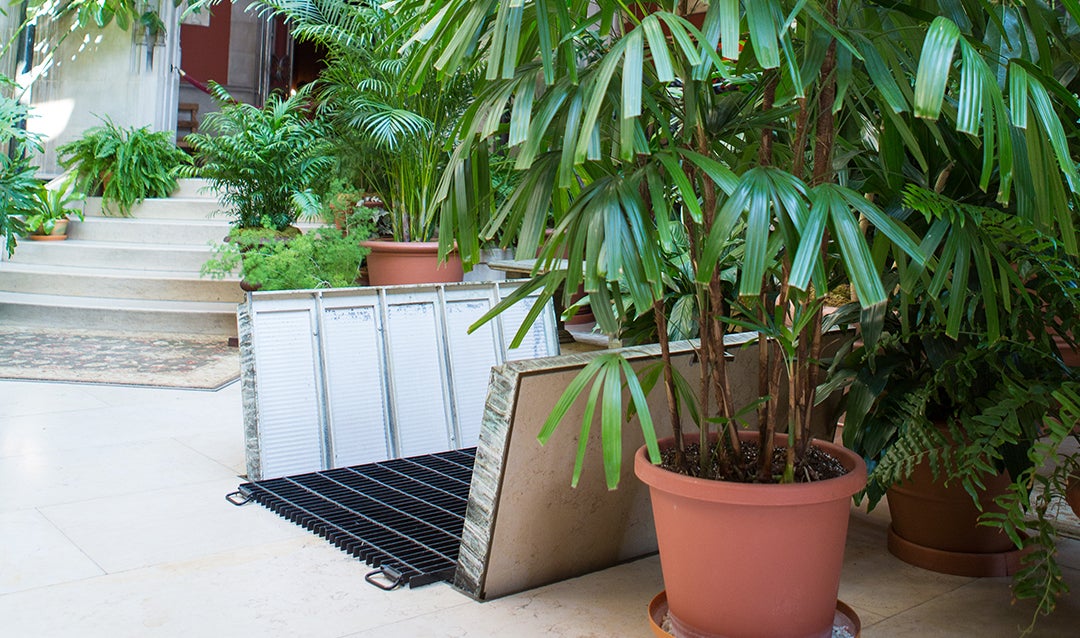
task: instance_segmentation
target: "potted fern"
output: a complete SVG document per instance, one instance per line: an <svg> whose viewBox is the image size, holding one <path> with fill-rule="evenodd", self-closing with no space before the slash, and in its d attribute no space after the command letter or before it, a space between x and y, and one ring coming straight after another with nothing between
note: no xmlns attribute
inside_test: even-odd
<svg viewBox="0 0 1080 638"><path fill-rule="evenodd" d="M822 318L825 293L841 282L852 286L867 327L884 311L891 292L882 281L885 264L906 263L909 272L948 277L951 264L937 262L917 235L884 212L902 191L904 172L893 170L909 155L922 162L937 152L941 136L961 133L995 140L985 146L983 172L1012 171L1014 151L1005 93L994 79L1003 57L985 53L976 34L998 23L998 4L966 3L947 19L898 5L826 2L710 2L699 30L684 18L683 2L447 2L436 8L406 0L404 7L428 8L414 31L424 46L411 67L416 87L435 69L448 75L475 63L486 78L458 130L458 144L443 181L443 244L469 237L468 210L484 198L486 158L508 144L522 177L493 220L502 231L512 233L522 254L541 253L537 273L521 295L539 289L545 298L583 283L600 326L610 334L636 315L653 316L664 361L640 376L616 351L599 357L571 385L539 436L548 438L576 398L588 402L580 439L584 443L598 413L606 481L613 488L623 474L621 442L625 387L647 443L635 456L635 469L652 490L670 617L677 634L805 636L827 634L833 619L850 495L862 489L863 461L810 435L825 379ZM680 380L670 364L663 261L679 236L688 238L696 317L700 330L699 381ZM1024 122L1053 142L1027 148L1029 161L1060 170L1061 184L1077 184L1060 131L1064 119L1052 106L1068 92L1043 90L1054 80L1041 65L1014 64L1003 70L1028 89L1011 103L1038 113ZM702 517L677 515L692 501L736 501L722 528L753 518L774 490L782 493L778 520L720 541ZM758 379L728 379L724 335L742 329L756 330L762 339ZM670 438L658 441L644 398L651 382L663 385ZM732 384L757 384L761 399L743 407L732 402ZM832 522L812 528L810 512L830 500ZM565 250L584 271L545 269ZM834 474L812 460L823 452L836 457ZM941 109L948 84L963 108ZM581 479L587 445L581 444L573 481ZM810 585L788 577L807 569L817 576ZM674 496L663 495L661 472L672 477ZM954 63L968 80L949 84ZM554 234L543 238L547 216L554 218ZM1028 183L1023 197L1046 196ZM866 330L861 336L872 348L878 335ZM918 114L914 126L895 115Z"/></svg>
<svg viewBox="0 0 1080 638"><path fill-rule="evenodd" d="M61 166L72 171L75 190L85 196L101 196L103 212L129 216L133 207L147 198L166 198L176 189L178 173L181 167L190 165L190 157L176 146L170 132L152 130L148 127L119 127L106 117L102 125L90 128L78 139L57 148Z"/></svg>
<svg viewBox="0 0 1080 638"><path fill-rule="evenodd" d="M1055 338L1071 345L1080 318L1080 269L1063 245L1030 222L997 208L957 202L945 195L909 185L905 205L916 216L944 228L954 240L937 245L936 255L964 266L951 282L920 276L898 292L880 319L880 337L872 348L861 342L839 360L834 380L850 383L843 440L874 464L866 493L871 508L887 493L892 522L888 549L907 562L936 571L967 576L1015 576L1015 596L1037 600L1036 613L1048 613L1067 588L1056 574L1056 531L1047 512L1055 500L1068 492L1069 472L1080 460L1064 451L1066 441L1080 435L1080 375L1065 364Z"/></svg>

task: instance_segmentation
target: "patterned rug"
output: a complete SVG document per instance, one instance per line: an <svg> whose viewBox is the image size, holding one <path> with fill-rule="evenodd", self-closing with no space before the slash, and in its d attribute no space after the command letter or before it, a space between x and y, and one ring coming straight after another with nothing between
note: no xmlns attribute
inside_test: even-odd
<svg viewBox="0 0 1080 638"><path fill-rule="evenodd" d="M239 357L237 348L228 346L227 337L205 335L130 333L95 331L72 331L0 326L0 379L51 381L214 390L234 381L239 376Z"/></svg>

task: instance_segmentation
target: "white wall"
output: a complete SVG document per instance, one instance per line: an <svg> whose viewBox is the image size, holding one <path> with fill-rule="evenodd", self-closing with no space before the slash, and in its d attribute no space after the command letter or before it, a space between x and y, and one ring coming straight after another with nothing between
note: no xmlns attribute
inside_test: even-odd
<svg viewBox="0 0 1080 638"><path fill-rule="evenodd" d="M112 25L103 29L94 28L68 37L62 42L51 60L43 56L43 43L56 40L59 30L56 25L38 30L33 83L30 90L31 118L27 128L44 136L46 151L39 164L44 175L60 173L56 152L58 146L78 138L86 129L101 124L99 117L108 117L119 126L149 126L157 130L167 130L175 126L175 108L177 77L172 69L177 49L170 41L177 33L175 13L170 0L163 3L162 17L170 27L165 37L152 46L149 60L142 36L121 30Z"/></svg>

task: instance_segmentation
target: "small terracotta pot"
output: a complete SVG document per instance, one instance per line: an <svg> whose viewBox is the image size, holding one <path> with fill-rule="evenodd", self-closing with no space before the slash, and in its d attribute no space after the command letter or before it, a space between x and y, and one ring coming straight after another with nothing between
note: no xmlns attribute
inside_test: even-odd
<svg viewBox="0 0 1080 638"><path fill-rule="evenodd" d="M69 220L65 219L59 219L54 222L52 232L48 234L31 234L29 238L35 241L62 241L67 239L67 233L69 224Z"/></svg>
<svg viewBox="0 0 1080 638"><path fill-rule="evenodd" d="M859 456L839 446L817 440L814 445L837 457L849 471L845 476L823 481L790 485L733 483L692 478L668 471L649 463L644 446L635 455L635 473L649 486L670 617L677 636L742 636L796 638L831 637L852 496L865 486L866 466ZM741 439L748 442L757 441L757 433L743 433Z"/></svg>
<svg viewBox="0 0 1080 638"><path fill-rule="evenodd" d="M365 257L370 285L375 286L410 284L460 282L463 278L463 269L459 255L455 252L450 255L445 263L440 263L438 257L438 242L397 242L385 240L367 240L359 243L372 251Z"/></svg>
<svg viewBox="0 0 1080 638"><path fill-rule="evenodd" d="M928 463L924 462L916 466L908 481L890 488L886 494L892 521L889 536L889 550L900 559L920 567L947 574L976 577L1009 575L1019 567L1019 553L1013 542L999 528L977 525L981 512L959 482L955 481L946 486L941 479L935 479ZM993 500L1005 493L1012 480L1006 474L983 478L987 489L978 493L982 511L1002 512Z"/></svg>

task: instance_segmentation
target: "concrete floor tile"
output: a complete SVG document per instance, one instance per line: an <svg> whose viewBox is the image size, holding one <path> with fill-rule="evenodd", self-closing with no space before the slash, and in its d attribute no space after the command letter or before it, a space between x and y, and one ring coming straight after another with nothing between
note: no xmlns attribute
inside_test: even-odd
<svg viewBox="0 0 1080 638"><path fill-rule="evenodd" d="M0 385L0 419L33 414L38 414L79 411L109 405L91 393L92 386L87 386L42 382L25 382L3 381Z"/></svg>
<svg viewBox="0 0 1080 638"><path fill-rule="evenodd" d="M337 638L369 627L393 622L453 606L475 604L446 585L434 585L420 589L383 592L364 582L365 565L311 536L203 558L7 595L0 598L0 612L5 636L104 638L190 638L194 636L258 636L266 638Z"/></svg>
<svg viewBox="0 0 1080 638"><path fill-rule="evenodd" d="M606 570L484 603L473 603L433 612L399 622L386 624L350 635L349 638L400 637L475 637L512 636L516 638L643 638L652 635L648 622L648 605L654 595L663 589L658 556L653 556Z"/></svg>
<svg viewBox="0 0 1080 638"><path fill-rule="evenodd" d="M294 538L307 538L311 533L254 504L240 508L227 502L223 496L237 488L239 478L169 488L90 500L71 504L42 508L42 513L76 545L107 572L112 573L217 554L245 547Z"/></svg>
<svg viewBox="0 0 1080 638"><path fill-rule="evenodd" d="M103 570L88 557L59 530L39 512L34 509L0 513L0 594L4 594L71 581L80 580L104 574Z"/></svg>
<svg viewBox="0 0 1080 638"><path fill-rule="evenodd" d="M1010 604L1009 578L985 578L979 579L873 625L872 630L863 634L870 638L886 638L944 636L952 638L1016 638L1032 620L1033 606L1027 601ZM1042 638L1073 638L1078 635L1077 623L1080 618L1080 578L1080 572L1070 569L1066 575L1074 591L1059 603L1058 610L1051 616L1038 619L1033 635Z"/></svg>
<svg viewBox="0 0 1080 638"><path fill-rule="evenodd" d="M210 459L228 468L234 474L239 477L245 475L246 469L244 438L243 427L239 425L235 428L230 428L228 432L218 431L209 431L177 436L175 440Z"/></svg>
<svg viewBox="0 0 1080 638"><path fill-rule="evenodd" d="M78 502L97 498L150 491L164 486L193 484L216 480L230 480L235 476L231 470L176 441L169 439L28 454L0 459L0 512Z"/></svg>
<svg viewBox="0 0 1080 638"><path fill-rule="evenodd" d="M872 610L877 616L888 617L921 604L970 583L974 579L936 573L906 564L893 556L886 550L887 521L855 511L850 522L839 598L856 609Z"/></svg>

